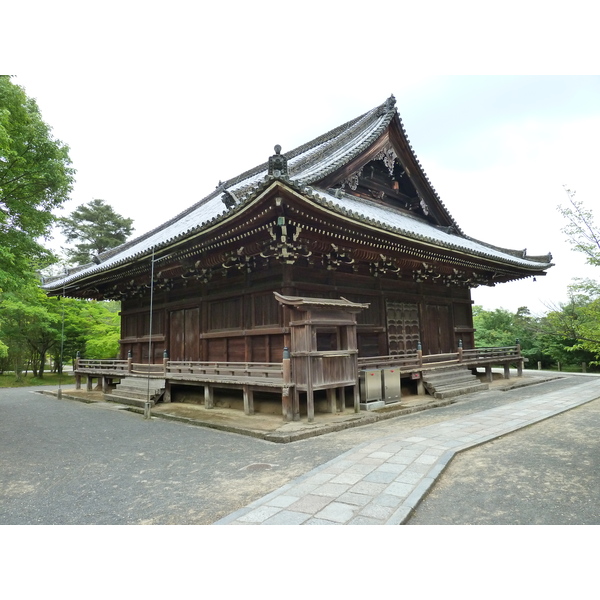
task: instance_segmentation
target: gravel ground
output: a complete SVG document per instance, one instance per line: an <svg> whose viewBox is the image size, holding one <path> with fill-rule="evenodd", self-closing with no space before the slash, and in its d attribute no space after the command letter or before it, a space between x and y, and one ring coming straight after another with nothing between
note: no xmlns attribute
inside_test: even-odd
<svg viewBox="0 0 600 600"><path fill-rule="evenodd" d="M358 444L399 431L406 431L554 389L569 391L585 378L576 376L506 392L490 391L463 397L454 405L288 444L274 444L250 437L156 419L145 421L140 415L124 411L109 403L87 404L38 394L32 389L0 389L0 524L210 524ZM489 522L490 514L500 522L536 523L541 522L598 522L598 514L590 499L598 496L598 463L595 453L599 411L596 402L457 456L410 523ZM549 508L530 510L532 494L541 492ZM545 510L553 521L539 521ZM509 506L504 509L499 502L504 498ZM499 467L501 457L507 467Z"/></svg>
<svg viewBox="0 0 600 600"><path fill-rule="evenodd" d="M600 427L600 399L462 453L455 457L432 491L417 509L409 525L461 524L490 525L504 524L591 525L600 524L600 450L597 434Z"/></svg>

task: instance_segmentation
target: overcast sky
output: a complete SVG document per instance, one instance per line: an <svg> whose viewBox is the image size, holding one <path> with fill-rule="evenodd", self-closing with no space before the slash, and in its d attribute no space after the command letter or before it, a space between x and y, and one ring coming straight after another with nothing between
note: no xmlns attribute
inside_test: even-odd
<svg viewBox="0 0 600 600"><path fill-rule="evenodd" d="M468 235L502 247L528 250L529 255L552 252L556 265L545 277L473 290L474 301L488 309L502 307L512 310L524 305L539 315L547 305L566 300L566 287L573 276L592 275L582 256L572 253L560 230L563 224L556 205L566 202L565 184L592 208L599 205L600 76L587 76L596 35L590 17L574 1L568 16L545 9L542 17L532 2L504 3L502 12L477 13L478 3L422 3L417 8L397 2L369 7L345 2L305 2L300 5L279 2L227 3L209 8L199 2L108 2L92 6L81 2L24 3L7 9L15 27L3 28L0 56L15 58L1 67L36 100L55 136L68 144L78 179L65 213L97 197L106 200L121 214L134 219L136 236L157 226L211 192L219 183L266 160L278 143L287 151L378 105L393 93L410 141L428 177L451 214ZM570 33L570 22L578 22L577 36Z"/></svg>

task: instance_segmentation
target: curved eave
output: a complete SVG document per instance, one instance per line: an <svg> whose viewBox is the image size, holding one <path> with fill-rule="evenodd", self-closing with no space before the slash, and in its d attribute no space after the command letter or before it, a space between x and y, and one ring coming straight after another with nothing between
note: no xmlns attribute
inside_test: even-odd
<svg viewBox="0 0 600 600"><path fill-rule="evenodd" d="M350 301L342 297L340 299L318 298L294 296L288 296L282 295L276 292L273 292L277 301L284 305L291 306L298 308L304 307L309 308L313 306L328 308L338 308L356 311L369 308L370 303L358 303Z"/></svg>
<svg viewBox="0 0 600 600"><path fill-rule="evenodd" d="M256 195L258 190L271 180L266 175L268 163L264 163L224 182L219 182L217 189L187 209L153 230L99 256L102 263L98 265L90 263L65 278L56 278L45 283L42 287L48 291L54 291L76 281L82 281L149 257L153 248L158 252L200 232L214 224L219 223ZM299 180L306 165L306 161L310 162L313 151L319 154L340 144L340 139L348 138L351 146L356 137L361 137L364 128L372 127L374 122L379 136L396 113L392 103L387 102L286 153L292 175L296 170ZM170 228L177 229L177 225L213 201L218 202L225 191L232 191L240 201L238 205L194 226L180 231L175 235L158 243L152 243L152 239ZM131 249L137 246L143 247L137 252L127 253ZM124 253L128 254L122 259L112 260Z"/></svg>
<svg viewBox="0 0 600 600"><path fill-rule="evenodd" d="M330 152L328 158L303 165L301 169L294 166L291 170L291 175L298 185L310 185L315 183L347 165L362 154L377 142L386 131L397 113L395 108L384 105L364 115L364 123L358 122L344 134L330 141L332 148L323 147L322 152Z"/></svg>
<svg viewBox="0 0 600 600"><path fill-rule="evenodd" d="M335 202L333 198L320 190L308 196L304 195L302 197L312 201L324 210L344 219L350 223L359 222L366 227L379 231L393 234L403 240L413 242L417 242L439 252L452 252L478 259L484 259L490 263L511 267L524 271L531 272L531 275L540 275L554 264L550 262L540 262L518 258L504 253L498 249L494 252L487 252L485 248L495 249L472 238L463 238L440 232L436 232L438 236L442 236L450 239L442 243L438 239L399 227L395 227L387 222L370 218L355 211L346 209ZM480 246L481 250L466 247L459 242L463 239L469 239L475 244Z"/></svg>
<svg viewBox="0 0 600 600"><path fill-rule="evenodd" d="M158 244L145 247L138 252L131 254L120 260L110 260L105 264L95 265L91 264L87 268L67 277L45 283L42 288L48 292L61 292L64 288L71 289L76 283L78 288L85 287L87 281L92 281L100 276L105 277L124 268L150 259L154 250L155 258L157 260L164 256L175 252L181 247L200 235L205 235L215 229L223 226L243 212L256 202L276 184L276 180L272 177L267 179L240 203L211 219L206 221Z"/></svg>

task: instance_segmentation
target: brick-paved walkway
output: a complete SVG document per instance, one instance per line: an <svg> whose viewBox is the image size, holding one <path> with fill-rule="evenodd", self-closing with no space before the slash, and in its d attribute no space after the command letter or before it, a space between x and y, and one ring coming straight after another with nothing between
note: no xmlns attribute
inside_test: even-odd
<svg viewBox="0 0 600 600"><path fill-rule="evenodd" d="M600 378L575 387L572 392L555 391L488 410L414 430L408 434L388 436L362 445L345 453L238 511L220 520L215 524L401 524L407 521L411 513L456 453L535 423L600 397Z"/></svg>

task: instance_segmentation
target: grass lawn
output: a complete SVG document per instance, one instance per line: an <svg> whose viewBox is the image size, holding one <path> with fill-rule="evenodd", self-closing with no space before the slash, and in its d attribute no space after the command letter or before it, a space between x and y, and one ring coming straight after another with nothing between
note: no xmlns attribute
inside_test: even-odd
<svg viewBox="0 0 600 600"><path fill-rule="evenodd" d="M23 375L22 381L17 381L16 376L12 373L0 375L0 388L28 387L32 386L57 385L74 385L75 380L71 374L64 373L60 376L54 373L44 373L43 378L35 378L30 372L27 376Z"/></svg>

